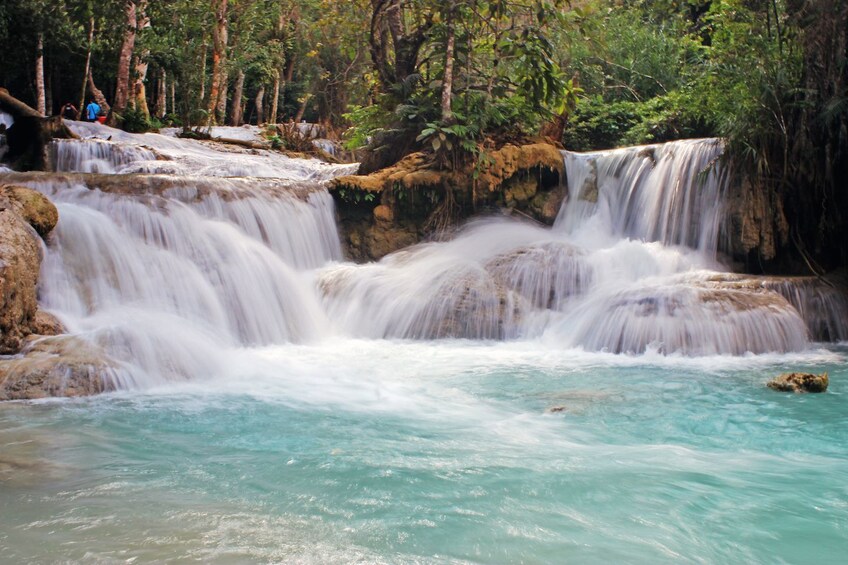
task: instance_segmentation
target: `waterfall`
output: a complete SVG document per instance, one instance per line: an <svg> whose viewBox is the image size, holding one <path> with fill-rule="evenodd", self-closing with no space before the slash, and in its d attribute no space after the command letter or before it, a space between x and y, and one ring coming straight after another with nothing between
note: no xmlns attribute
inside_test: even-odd
<svg viewBox="0 0 848 565"><path fill-rule="evenodd" d="M359 165L354 164L338 165L324 163L314 160L292 158L277 152L233 146L214 145L200 140L182 139L156 134L131 134L96 123L69 122L69 127L82 139L76 140L54 140L51 145L51 159L53 170L60 172L96 172L126 174L139 173L210 177L258 177L321 182L342 174L352 174Z"/></svg>
<svg viewBox="0 0 848 565"><path fill-rule="evenodd" d="M555 223L555 228L571 234L586 230L616 238L622 237L690 247L714 254L718 245L719 228L723 217L724 185L725 175L719 159L723 148L718 139L680 141L665 144L589 153L564 152L569 196Z"/></svg>
<svg viewBox="0 0 848 565"><path fill-rule="evenodd" d="M807 347L811 339L843 339L848 305L840 293L823 291L820 284L782 279L780 283L749 277L743 282L726 273L716 260L724 211L726 174L718 160L722 149L719 140L705 139L584 154L564 152L569 193L552 230L512 220L492 219L474 222L450 242L422 244L366 266L336 265L322 271L318 284L328 316L350 334L370 338L431 339L449 337L475 339L541 339L556 347L627 353L659 352L704 355L797 351Z"/></svg>
<svg viewBox="0 0 848 565"><path fill-rule="evenodd" d="M351 166L333 166L271 154L224 150L189 140L117 132L94 123L73 126L90 138L53 143L54 169L52 176L3 173L4 182L25 183L49 196L59 208L60 221L46 249L39 291L41 306L59 316L70 332L98 346L123 364L119 386L146 386L158 382L217 375L226 370L229 350L291 343L318 343L327 335L372 339L418 339L535 340L557 350L576 349L631 354L731 355L804 350L812 340L848 340L848 298L813 279L772 279L728 274L716 258L724 203L723 174L717 161L722 146L715 140L695 140L587 154L564 153L570 193L552 229L506 217L474 220L449 241L422 243L365 266L343 262L332 199L321 179L351 171ZM250 176L231 176L239 168L249 168ZM96 138L104 127L114 138Z"/></svg>
<svg viewBox="0 0 848 565"><path fill-rule="evenodd" d="M189 178L160 178L153 189L139 179L135 190L108 192L85 184L86 174L64 179L26 183L48 195L58 208L61 220L52 235L42 267L39 302L59 316L71 332L97 343L110 357L127 360L134 382L150 383L214 374L225 365L222 352L229 348L315 340L325 333L329 324L312 289L307 271L342 258L330 195L324 190L303 191L288 186L270 190L268 182L257 190L244 185L243 179Z"/></svg>
<svg viewBox="0 0 848 565"><path fill-rule="evenodd" d="M81 140L54 140L50 146L50 163L54 172L75 172L114 173L121 172L129 165L139 162L156 161L156 154L152 151L143 147L122 145L97 139Z"/></svg>

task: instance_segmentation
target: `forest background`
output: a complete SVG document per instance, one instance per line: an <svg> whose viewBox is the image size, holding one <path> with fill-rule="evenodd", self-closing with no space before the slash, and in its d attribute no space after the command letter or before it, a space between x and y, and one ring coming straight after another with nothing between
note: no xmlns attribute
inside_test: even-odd
<svg viewBox="0 0 848 565"><path fill-rule="evenodd" d="M416 149L430 151L445 168L481 157L491 146L541 135L571 150L588 150L712 135L726 139L726 155L764 191L778 195L790 211L793 234L810 248L809 255L830 267L848 264L846 233L848 158L848 4L847 0L352 0L0 0L0 86L46 114L55 114L68 101L80 108L92 95L108 113L110 125L141 132L169 124L192 129L202 125L305 121L319 123L351 148L369 146L383 166Z"/></svg>

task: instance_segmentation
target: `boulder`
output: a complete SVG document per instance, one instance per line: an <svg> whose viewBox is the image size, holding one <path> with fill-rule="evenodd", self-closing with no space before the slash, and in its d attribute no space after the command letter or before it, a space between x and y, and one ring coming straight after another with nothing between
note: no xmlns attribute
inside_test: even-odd
<svg viewBox="0 0 848 565"><path fill-rule="evenodd" d="M64 336L31 339L20 356L0 360L0 401L31 399L50 397L69 397L86 396L114 390L119 379L118 364L107 356L100 348L77 337Z"/></svg>
<svg viewBox="0 0 848 565"><path fill-rule="evenodd" d="M803 393L809 392L816 393L821 393L826 391L829 383L828 374L824 373L819 375L808 373L786 373L779 376L767 383L768 387L778 391L786 392Z"/></svg>
<svg viewBox="0 0 848 565"><path fill-rule="evenodd" d="M39 193L24 187L1 186L0 191L0 354L10 354L19 352L27 335L41 332L54 333L61 332L61 324L42 313L39 317L36 290L42 255L40 235L46 235L56 224L58 216L55 206Z"/></svg>
<svg viewBox="0 0 848 565"><path fill-rule="evenodd" d="M0 191L0 207L4 206L1 202L7 201L22 218L33 227L40 236L44 237L54 229L58 221L58 212L54 204L41 193L31 189L19 186L1 186Z"/></svg>
<svg viewBox="0 0 848 565"><path fill-rule="evenodd" d="M20 350L23 338L32 333L30 329L37 309L36 288L41 261L40 248L37 233L15 212L8 208L0 211L0 354L14 353Z"/></svg>

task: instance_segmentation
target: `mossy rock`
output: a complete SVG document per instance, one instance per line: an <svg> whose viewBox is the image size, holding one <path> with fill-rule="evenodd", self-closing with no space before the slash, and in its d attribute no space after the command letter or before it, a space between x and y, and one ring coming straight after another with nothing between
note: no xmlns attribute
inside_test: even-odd
<svg viewBox="0 0 848 565"><path fill-rule="evenodd" d="M819 374L803 373L785 373L770 381L767 385L768 387L781 392L806 393L822 393L827 390L829 383L828 373Z"/></svg>

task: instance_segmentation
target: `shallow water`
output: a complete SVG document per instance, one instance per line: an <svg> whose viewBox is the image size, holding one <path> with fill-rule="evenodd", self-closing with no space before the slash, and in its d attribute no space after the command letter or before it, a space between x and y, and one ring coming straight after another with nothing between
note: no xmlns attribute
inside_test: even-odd
<svg viewBox="0 0 848 565"><path fill-rule="evenodd" d="M542 562L841 563L848 552L848 365L848 348L838 345L797 354L699 358L655 355L629 356L556 350L539 343L404 342L345 340L228 351L228 376L88 399L0 405L0 558L7 562L120 562L141 561L238 563L242 562L493 563ZM788 369L830 370L831 388L824 395L781 395L763 386L770 376Z"/></svg>

